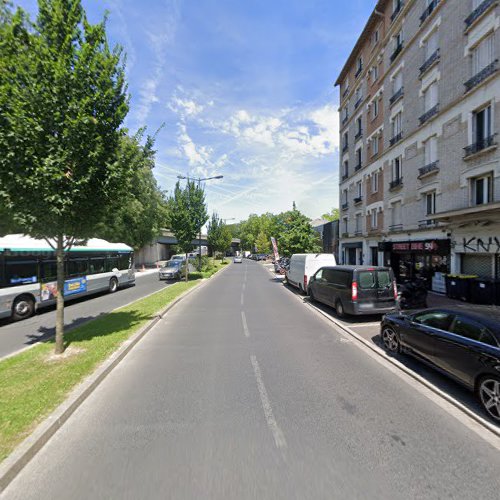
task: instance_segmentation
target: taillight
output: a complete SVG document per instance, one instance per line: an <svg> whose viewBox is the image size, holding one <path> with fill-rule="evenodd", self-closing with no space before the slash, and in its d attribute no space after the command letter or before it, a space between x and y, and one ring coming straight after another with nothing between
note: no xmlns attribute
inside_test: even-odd
<svg viewBox="0 0 500 500"><path fill-rule="evenodd" d="M304 290L307 290L307 286L308 280L307 275L304 275L303 281L304 285Z"/></svg>
<svg viewBox="0 0 500 500"><path fill-rule="evenodd" d="M352 290L351 288L352 294L352 300L354 301L358 299L358 286L356 281L352 282Z"/></svg>
<svg viewBox="0 0 500 500"><path fill-rule="evenodd" d="M398 298L398 294L396 281L393 282L394 296L395 300L399 299Z"/></svg>

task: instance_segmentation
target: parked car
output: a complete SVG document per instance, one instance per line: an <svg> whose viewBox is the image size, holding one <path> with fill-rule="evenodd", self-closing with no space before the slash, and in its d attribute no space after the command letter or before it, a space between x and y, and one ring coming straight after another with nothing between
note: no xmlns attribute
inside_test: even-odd
<svg viewBox="0 0 500 500"><path fill-rule="evenodd" d="M462 384L475 393L482 407L493 420L500 424L500 318L488 315L487 317L472 313L450 309L427 309L413 314L396 314L386 315L381 324L381 335L385 348L391 352L406 352L421 360Z"/></svg>
<svg viewBox="0 0 500 500"><path fill-rule="evenodd" d="M353 266L334 266L320 268L309 281L308 292L311 299L325 304L335 308L337 314L340 318L346 315L362 315L383 314L397 311L397 292L396 283L392 269L387 267Z"/></svg>
<svg viewBox="0 0 500 500"><path fill-rule="evenodd" d="M240 255L236 255L233 260L234 263L242 263L242 256Z"/></svg>
<svg viewBox="0 0 500 500"><path fill-rule="evenodd" d="M184 275L185 271L185 266L184 261L180 260L169 260L164 266L159 269L159 280L180 279Z"/></svg>
<svg viewBox="0 0 500 500"><path fill-rule="evenodd" d="M288 270L286 272L286 282L293 286L298 288L302 293L307 293L309 280L314 273L320 268L326 266L335 266L336 264L335 256L332 254L326 254L322 253L318 254L293 254L290 259Z"/></svg>

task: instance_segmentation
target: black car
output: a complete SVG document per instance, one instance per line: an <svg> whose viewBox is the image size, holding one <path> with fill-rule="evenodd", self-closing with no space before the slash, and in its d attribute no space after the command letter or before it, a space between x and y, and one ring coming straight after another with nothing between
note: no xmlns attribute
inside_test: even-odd
<svg viewBox="0 0 500 500"><path fill-rule="evenodd" d="M391 314L384 317L381 324L381 335L385 348L392 352L406 352L432 366L475 392L483 408L496 422L500 424L500 319L491 316L485 317L477 314L450 309L427 309L413 314Z"/></svg>

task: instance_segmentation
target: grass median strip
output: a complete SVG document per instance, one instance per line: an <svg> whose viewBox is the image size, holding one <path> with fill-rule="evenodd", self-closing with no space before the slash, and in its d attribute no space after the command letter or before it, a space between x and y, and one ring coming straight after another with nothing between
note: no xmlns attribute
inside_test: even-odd
<svg viewBox="0 0 500 500"><path fill-rule="evenodd" d="M61 357L56 358L52 355L54 348L53 342L47 342L0 362L0 461L4 460L17 444L27 437L35 427L61 403L65 400L70 391L88 375L126 340L150 320L162 309L180 295L196 285L197 281L180 282L146 298L142 299L74 329L65 334L67 345L65 354Z"/></svg>

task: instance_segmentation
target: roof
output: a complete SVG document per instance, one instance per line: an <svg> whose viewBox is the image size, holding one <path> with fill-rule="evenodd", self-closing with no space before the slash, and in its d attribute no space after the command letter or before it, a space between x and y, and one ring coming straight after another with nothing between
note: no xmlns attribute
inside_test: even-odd
<svg viewBox="0 0 500 500"><path fill-rule="evenodd" d="M43 239L38 239L22 234L13 234L0 237L0 251L7 249L14 251L38 251L36 252L45 251L50 252L55 250ZM134 251L131 247L122 243L111 243L102 239L93 238L88 240L86 245L76 245L72 247L70 251Z"/></svg>
<svg viewBox="0 0 500 500"><path fill-rule="evenodd" d="M372 26L380 16L380 13L376 13L387 3L388 0L378 0L372 13L369 18L348 58L335 82L335 86L340 85L343 81L349 69L352 65L360 49L367 39L367 36Z"/></svg>

